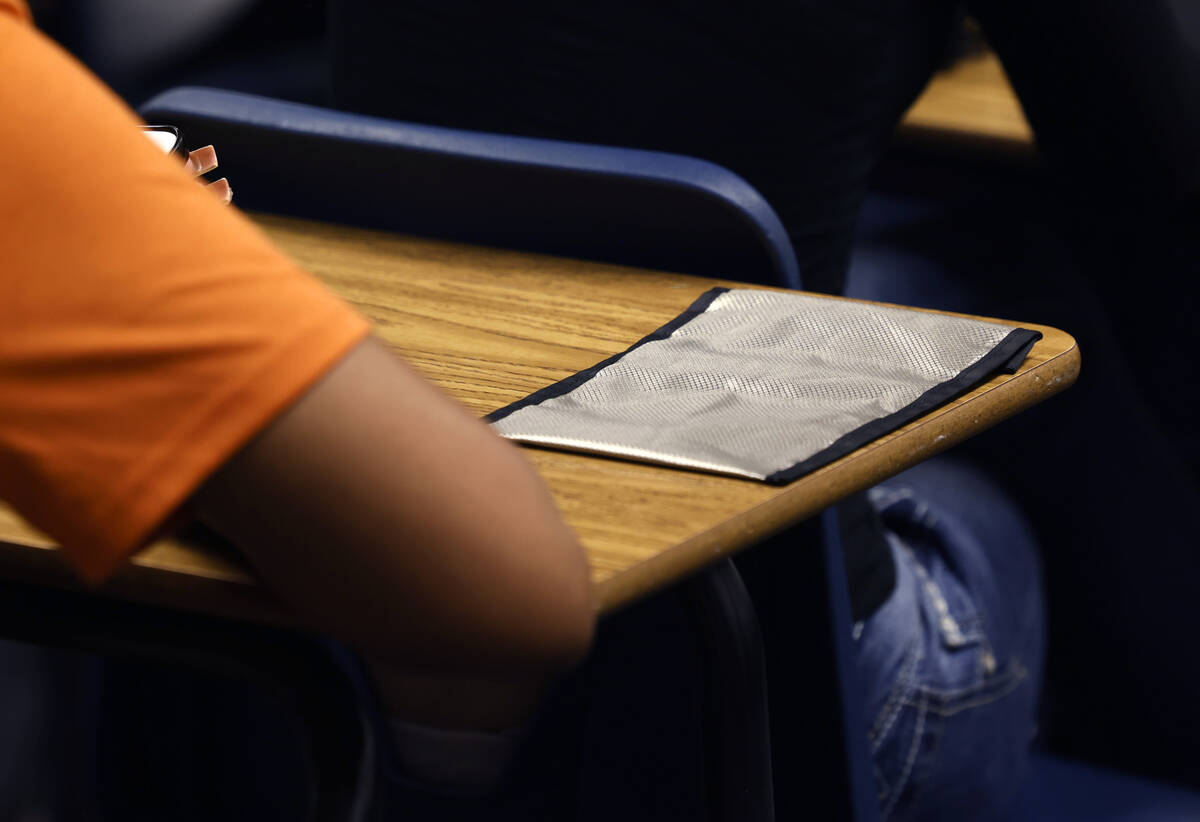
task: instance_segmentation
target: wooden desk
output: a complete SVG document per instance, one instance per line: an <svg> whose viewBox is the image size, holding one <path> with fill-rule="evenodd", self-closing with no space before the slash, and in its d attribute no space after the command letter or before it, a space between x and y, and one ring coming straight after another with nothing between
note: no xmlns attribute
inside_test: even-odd
<svg viewBox="0 0 1200 822"><path fill-rule="evenodd" d="M995 53L966 56L948 69L935 74L930 83L906 114L900 127L900 134L905 137L927 142L935 140L1002 150L1015 154L1031 154L1034 148L1033 134L1017 98Z"/></svg>
<svg viewBox="0 0 1200 822"><path fill-rule="evenodd" d="M279 245L372 319L380 336L436 383L481 416L623 349L677 314L711 285L734 283L445 243L274 217L260 217L260 223ZM786 487L590 456L530 448L524 449L587 550L602 610L610 611L820 510L848 494L874 484L1068 387L1078 374L1080 358L1073 338L1054 328L1024 324L1045 334L1016 376L998 376L972 393ZM167 538L143 551L101 592L123 598L251 620L290 624L294 617L259 586L235 553L223 547ZM49 540L21 523L10 510L0 508L0 577L77 588Z"/></svg>

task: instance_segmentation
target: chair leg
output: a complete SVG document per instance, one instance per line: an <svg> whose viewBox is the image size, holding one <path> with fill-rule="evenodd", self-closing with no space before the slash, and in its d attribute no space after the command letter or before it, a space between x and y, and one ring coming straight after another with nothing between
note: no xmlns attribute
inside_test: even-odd
<svg viewBox="0 0 1200 822"><path fill-rule="evenodd" d="M880 817L879 802L874 788L870 754L867 742L867 725L862 701L856 697L858 693L854 668L851 607L838 519L837 507L828 509L821 515L822 549L827 583L835 669L840 691L848 778L854 819L858 822L877 822Z"/></svg>
<svg viewBox="0 0 1200 822"><path fill-rule="evenodd" d="M763 645L754 605L738 572L731 560L725 560L687 581L680 590L699 633L704 669L705 771L710 810L713 822L772 822L774 809L769 710Z"/></svg>

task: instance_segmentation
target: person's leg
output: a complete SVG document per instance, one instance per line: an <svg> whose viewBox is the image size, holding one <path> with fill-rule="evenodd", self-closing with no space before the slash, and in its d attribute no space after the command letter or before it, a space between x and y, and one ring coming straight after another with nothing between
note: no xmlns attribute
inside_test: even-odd
<svg viewBox="0 0 1200 822"><path fill-rule="evenodd" d="M1034 538L1018 512L979 472L945 458L910 470L873 490L870 495L884 522L897 566L897 586L887 604L854 629L859 671L865 687L870 741L882 811L888 820L981 819L980 813L1000 814L1020 783L1036 726L1035 710L1041 679L1043 635L1041 588Z"/></svg>

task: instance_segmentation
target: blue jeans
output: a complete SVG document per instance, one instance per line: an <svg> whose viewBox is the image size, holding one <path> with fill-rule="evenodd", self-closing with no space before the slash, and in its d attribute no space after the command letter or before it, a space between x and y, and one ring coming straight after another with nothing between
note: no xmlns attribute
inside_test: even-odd
<svg viewBox="0 0 1200 822"><path fill-rule="evenodd" d="M871 502L883 518L896 565L896 588L886 603L868 619L854 627L858 672L866 692L866 714L877 789L885 820L974 819L1000 818L1021 780L1036 727L1035 709L1041 680L1044 626L1041 583L1034 538L1016 510L980 473L941 458L917 467L871 491Z"/></svg>

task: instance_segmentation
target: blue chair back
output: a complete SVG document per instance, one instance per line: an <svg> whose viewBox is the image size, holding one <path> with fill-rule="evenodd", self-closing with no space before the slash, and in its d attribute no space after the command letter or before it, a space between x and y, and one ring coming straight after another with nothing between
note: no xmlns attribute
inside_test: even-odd
<svg viewBox="0 0 1200 822"><path fill-rule="evenodd" d="M781 222L763 198L746 181L720 166L698 159L666 153L482 133L399 122L233 92L185 86L156 96L140 108L145 120L181 126L191 146L213 144L244 208L478 243L795 288L801 285L797 262Z"/></svg>

